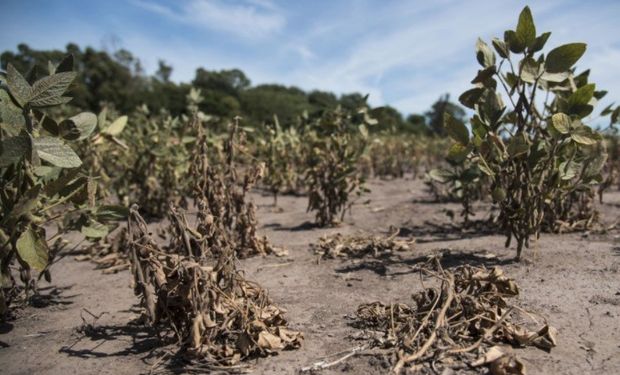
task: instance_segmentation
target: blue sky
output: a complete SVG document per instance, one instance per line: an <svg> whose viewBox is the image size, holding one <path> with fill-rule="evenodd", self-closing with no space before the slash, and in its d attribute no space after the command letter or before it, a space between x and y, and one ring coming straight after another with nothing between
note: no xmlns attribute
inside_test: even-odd
<svg viewBox="0 0 620 375"><path fill-rule="evenodd" d="M598 109L612 101L620 102L620 1L549 0L545 1L471 1L308 0L304 1L250 0L109 0L105 1L33 0L3 0L0 21L4 30L0 35L0 50L15 49L18 43L24 42L35 48L63 48L69 42L101 48L125 47L139 57L148 73L156 70L158 58L174 66L173 79L177 81L191 81L197 66L213 69L241 68L254 83L279 83L308 89L323 89L338 93L359 92L369 94L372 105L391 104L406 114L425 110L443 93L449 92L454 99L466 89L478 68L473 51L477 36L487 40L516 25L518 14L527 3L531 6L538 32L553 31L547 46L579 41L588 43L588 50L577 66L592 69L591 78L600 88L611 92Z"/></svg>

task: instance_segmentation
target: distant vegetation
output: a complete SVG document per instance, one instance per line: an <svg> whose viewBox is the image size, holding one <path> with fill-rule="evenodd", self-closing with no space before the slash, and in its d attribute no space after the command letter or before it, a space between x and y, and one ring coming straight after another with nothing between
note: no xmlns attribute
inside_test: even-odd
<svg viewBox="0 0 620 375"><path fill-rule="evenodd" d="M339 105L346 110L353 110L366 105L364 95L360 93L351 93L338 96L334 93L318 90L307 92L299 88L273 84L252 85L249 77L240 69L230 69L217 71L198 68L192 81L185 83L177 83L170 80L174 68L160 59L158 68L154 75L146 74L139 59L129 51L122 49L112 52L108 52L88 47L83 49L70 42L64 50L35 50L24 44L17 45L17 51L5 51L0 56L1 67L4 71L10 62L19 72L27 72L31 76L38 77L47 73L47 61L60 61L68 54L73 54L77 76L68 93L74 98L70 104L78 109L98 112L104 107L115 109L120 113L129 113L144 104L154 113L164 109L174 117L185 113L188 105L187 97L192 87L200 90L203 98L199 109L206 114L229 118L240 116L244 118L244 123L256 126L272 122L275 113L283 125L290 124L303 113L313 114L334 109ZM393 107L387 106L372 109L371 114L384 126L402 132L420 134L443 133L442 119L445 111L458 118L464 119L465 113L459 105L451 102L449 96L445 95L439 98L436 103L423 114L411 114L406 117Z"/></svg>

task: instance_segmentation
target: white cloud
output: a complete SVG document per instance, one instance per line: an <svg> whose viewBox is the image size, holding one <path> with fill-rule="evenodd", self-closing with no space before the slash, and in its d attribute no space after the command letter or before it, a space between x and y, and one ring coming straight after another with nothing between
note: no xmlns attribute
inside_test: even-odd
<svg viewBox="0 0 620 375"><path fill-rule="evenodd" d="M516 25L518 14L525 4L523 0L507 0L499 2L442 0L438 2L405 2L374 0L357 0L353 2L277 2L273 0L188 0L166 1L132 0L143 11L141 23L125 16L136 12L123 12L117 17L94 19L88 15L74 17L60 28L45 23L29 22L34 26L23 33L8 33L0 41L8 47L24 41L36 48L62 47L69 41L96 46L103 35L114 33L122 39L122 45L144 61L148 72L157 68L157 59L164 59L174 67L173 80L191 81L196 68L217 69L241 68L255 84L278 83L310 89L330 90L339 94L357 91L369 94L372 105L390 104L405 113L425 111L442 93L450 93L453 99L470 86L469 82L479 68L474 56L474 46L477 36L487 40ZM539 33L548 30L553 33L547 45L554 46L573 41L588 42L588 50L577 66L592 69L591 78L600 89L607 89L611 92L600 107L614 100L620 102L620 76L616 73L620 62L620 37L617 31L616 15L620 13L620 2L596 2L597 6L575 0L531 1L531 6ZM17 29L10 21L7 17L7 27Z"/></svg>
<svg viewBox="0 0 620 375"><path fill-rule="evenodd" d="M166 17L175 21L184 23L197 28L204 28L242 37L252 39L266 37L282 30L287 23L282 11L271 2L266 0L249 0L239 4L218 0L189 0L180 2L180 6L174 8L143 0L135 0L135 4L145 9Z"/></svg>
<svg viewBox="0 0 620 375"><path fill-rule="evenodd" d="M370 102L374 105L391 104L406 113L425 111L442 93L450 93L453 99L470 86L470 82L479 67L474 56L474 43L479 36L488 41L492 37L503 35L503 31L516 26L518 14L524 5L521 1L498 2L478 1L445 1L441 4L431 3L373 3L374 7L356 9L343 21L343 14L335 14L329 18L321 18L320 30L307 30L307 37L300 42L316 51L323 44L336 43L341 35L349 37L343 49L332 55L318 53L313 64L298 65L287 72L278 71L273 77L275 81L293 82L307 89L316 88L335 91L341 93L355 91L370 94ZM579 65L590 67L598 72L592 75L601 88L620 89L615 67L620 63L614 12L602 7L586 7L558 1L534 2L531 7L540 32L548 30L554 31L549 45L555 46L566 42L584 40L590 44L587 54ZM593 24L587 28L576 28L582 24Z"/></svg>

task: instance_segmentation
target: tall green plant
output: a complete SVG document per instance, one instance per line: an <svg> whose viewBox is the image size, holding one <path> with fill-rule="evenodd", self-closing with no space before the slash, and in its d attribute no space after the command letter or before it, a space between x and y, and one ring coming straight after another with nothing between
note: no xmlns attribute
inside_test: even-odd
<svg viewBox="0 0 620 375"><path fill-rule="evenodd" d="M607 157L598 133L583 122L592 111L595 104L606 92L596 90L594 84L588 82L588 71L578 74L573 67L587 49L585 43L570 43L551 49L547 54L541 53L550 35L549 31L538 35L529 7L524 7L515 30L506 31L503 39L493 38L491 47L480 39L476 45L476 57L482 67L472 82L475 86L461 95L458 101L474 111L471 123L472 136L463 123L449 116L445 117L445 128L455 142L450 152L455 155L459 154L477 164L481 172L487 175L491 182L492 195L500 210L499 222L506 233L508 247L513 237L517 243L517 259L521 256L524 247L529 247L530 236L538 236L544 221L553 223L566 214L565 205L569 202L575 203L586 194L591 194L591 187L601 181L600 171Z"/></svg>
<svg viewBox="0 0 620 375"><path fill-rule="evenodd" d="M357 167L358 160L362 155L367 145L368 133L366 125L372 125L377 122L369 116L365 107L356 113L350 113L339 107L333 111L327 112L307 125L306 130L305 182L308 190L308 211L316 211L316 223L320 226L332 225L337 223L336 218L338 214L342 220L346 211L352 203L350 199L351 194L362 194L365 190L363 177Z"/></svg>
<svg viewBox="0 0 620 375"><path fill-rule="evenodd" d="M281 127L277 116L274 115L274 125L268 128L266 136L257 141L257 145L259 157L265 164L266 168L265 174L263 182L271 192L274 198L274 206L277 206L277 196L282 192L289 192L296 191L301 180L300 165L302 162L302 153L301 140L295 127L289 127L285 129Z"/></svg>
<svg viewBox="0 0 620 375"><path fill-rule="evenodd" d="M8 64L6 73L1 76L0 95L0 206L1 217L0 222L0 317L7 312L8 305L16 290L16 282L10 268L17 262L20 277L28 290L35 288L34 270L50 281L49 269L54 257L62 247L62 234L69 230L80 230L88 238L97 238L104 231L104 220L117 216L118 211L110 206L98 207L95 201L94 185L92 179L80 170L82 162L69 144L87 139L97 124L97 118L94 114L85 112L59 122L55 121L49 114L51 108L67 103L71 98L63 95L76 76L72 70L73 58L69 56L57 65L48 63L49 75L39 79L32 73L26 79L12 65ZM46 231L54 223L58 225L56 233L50 236Z"/></svg>

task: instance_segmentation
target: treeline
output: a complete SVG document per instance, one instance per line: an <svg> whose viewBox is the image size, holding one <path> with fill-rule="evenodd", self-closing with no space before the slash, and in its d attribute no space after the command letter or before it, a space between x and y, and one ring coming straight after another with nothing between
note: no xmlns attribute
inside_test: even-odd
<svg viewBox="0 0 620 375"><path fill-rule="evenodd" d="M104 106L112 107L122 113L129 113L139 106L145 104L153 111L165 109L175 116L183 113L187 107L187 95L191 87L199 88L205 100L199 105L202 112L221 117L243 116L247 124L258 125L272 120L275 113L282 124L293 123L295 119L303 113L314 114L339 105L347 109L359 108L365 101L364 95L357 93L344 94L339 96L331 92L315 90L308 92L296 87L271 84L252 85L249 77L239 69L212 71L201 67L196 70L193 80L188 83L177 83L169 80L174 68L160 59L157 71L152 75L146 74L139 59L129 51L122 49L113 52L109 52L88 47L81 49L77 44L69 43L64 50L35 50L24 44L17 45L17 51L4 51L0 57L2 69L6 69L8 63L13 64L19 71L30 72L28 77L31 81L47 73L47 61L59 61L68 54L73 54L78 77L69 91L74 100L70 104L79 109L97 112ZM459 105L452 102L447 94L438 99L428 111L418 114L411 114L406 117L396 109L390 106L372 108L371 114L381 125L381 129L392 129L397 132L420 134L443 134L442 118L445 111L457 118L464 118L465 112Z"/></svg>

